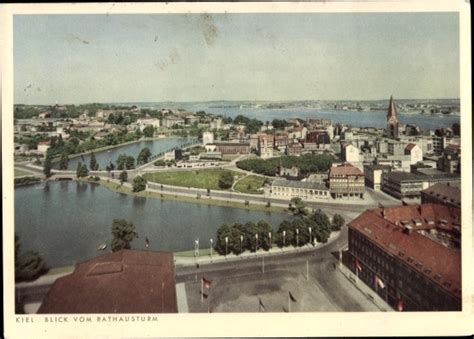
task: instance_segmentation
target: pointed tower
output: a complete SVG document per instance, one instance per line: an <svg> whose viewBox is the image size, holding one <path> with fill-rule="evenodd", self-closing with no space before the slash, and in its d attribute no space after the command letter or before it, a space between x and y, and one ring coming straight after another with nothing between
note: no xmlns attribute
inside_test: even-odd
<svg viewBox="0 0 474 339"><path fill-rule="evenodd" d="M387 136L388 136L392 138L397 138L399 135L399 122L397 117L396 108L392 95L390 98L388 110L387 115Z"/></svg>

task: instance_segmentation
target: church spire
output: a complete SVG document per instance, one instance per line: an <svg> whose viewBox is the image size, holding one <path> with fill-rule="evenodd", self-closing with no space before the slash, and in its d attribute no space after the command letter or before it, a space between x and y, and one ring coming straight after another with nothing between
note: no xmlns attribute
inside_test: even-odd
<svg viewBox="0 0 474 339"><path fill-rule="evenodd" d="M393 100L393 96L390 97L390 98L388 110L387 117L387 122L398 122L396 108L395 104Z"/></svg>

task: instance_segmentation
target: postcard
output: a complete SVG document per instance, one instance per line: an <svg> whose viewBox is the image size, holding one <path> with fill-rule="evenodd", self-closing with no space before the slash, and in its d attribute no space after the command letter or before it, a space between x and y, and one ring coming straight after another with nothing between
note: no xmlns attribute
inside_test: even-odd
<svg viewBox="0 0 474 339"><path fill-rule="evenodd" d="M110 337L153 336L163 337L238 336L464 335L473 333L473 300L470 35L469 4L462 2L386 2L260 3L206 3L2 5L2 150L5 337Z"/></svg>

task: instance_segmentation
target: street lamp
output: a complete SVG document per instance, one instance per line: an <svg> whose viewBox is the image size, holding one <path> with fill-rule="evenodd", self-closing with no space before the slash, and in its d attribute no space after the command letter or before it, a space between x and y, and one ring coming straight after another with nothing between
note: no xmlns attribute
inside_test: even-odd
<svg viewBox="0 0 474 339"><path fill-rule="evenodd" d="M258 234L255 234L256 244L256 253L258 250Z"/></svg>
<svg viewBox="0 0 474 339"><path fill-rule="evenodd" d="M268 233L269 239L269 247L272 248L272 236L271 232Z"/></svg>
<svg viewBox="0 0 474 339"><path fill-rule="evenodd" d="M212 254L213 244L213 240L214 239L210 238L210 256L212 261Z"/></svg>
<svg viewBox="0 0 474 339"><path fill-rule="evenodd" d="M228 247L228 237L225 237L225 242L226 246L225 257L227 257Z"/></svg>
<svg viewBox="0 0 474 339"><path fill-rule="evenodd" d="M243 239L243 235L241 235L240 238L240 254L242 254L242 247Z"/></svg>
<svg viewBox="0 0 474 339"><path fill-rule="evenodd" d="M195 242L195 257L199 257L199 239L196 239Z"/></svg>
<svg viewBox="0 0 474 339"><path fill-rule="evenodd" d="M309 242L310 246L312 243L312 239L311 235L312 229L311 227L308 227L309 233Z"/></svg>
<svg viewBox="0 0 474 339"><path fill-rule="evenodd" d="M283 234L283 247L285 247L285 240L286 232L284 229Z"/></svg>
<svg viewBox="0 0 474 339"><path fill-rule="evenodd" d="M299 240L299 230L297 227L296 232L296 245L298 248Z"/></svg>

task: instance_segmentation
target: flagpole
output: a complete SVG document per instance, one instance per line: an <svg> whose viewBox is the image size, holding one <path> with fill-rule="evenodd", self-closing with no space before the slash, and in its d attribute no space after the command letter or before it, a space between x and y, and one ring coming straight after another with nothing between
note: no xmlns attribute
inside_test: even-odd
<svg viewBox="0 0 474 339"><path fill-rule="evenodd" d="M309 264L307 259L306 262L306 280L309 280Z"/></svg>
<svg viewBox="0 0 474 339"><path fill-rule="evenodd" d="M201 274L201 303L203 300L203 277Z"/></svg>
<svg viewBox="0 0 474 339"><path fill-rule="evenodd" d="M164 282L162 282L162 313L164 313Z"/></svg>

